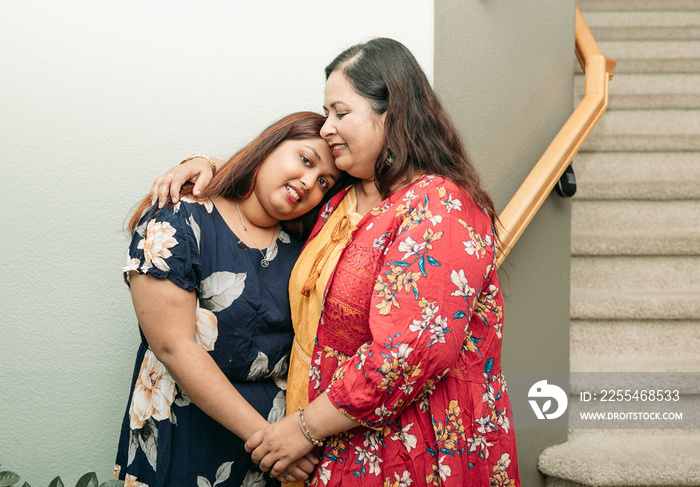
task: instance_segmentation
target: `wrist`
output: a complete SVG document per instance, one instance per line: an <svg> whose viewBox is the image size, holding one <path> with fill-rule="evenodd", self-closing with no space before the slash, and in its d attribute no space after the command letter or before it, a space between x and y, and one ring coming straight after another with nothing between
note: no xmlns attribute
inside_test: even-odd
<svg viewBox="0 0 700 487"><path fill-rule="evenodd" d="M314 436L307 426L306 419L304 413L304 409L299 407L298 423L301 431L304 436L312 445L317 446L322 446L325 438L321 438Z"/></svg>
<svg viewBox="0 0 700 487"><path fill-rule="evenodd" d="M206 160L210 166L212 173L213 177L216 173L217 167L215 162L211 157L204 155L193 153L180 162L180 164L186 163L194 159L200 158Z"/></svg>
<svg viewBox="0 0 700 487"><path fill-rule="evenodd" d="M245 442L254 434L269 427L271 425L263 417L258 414L256 415L251 415L250 421L246 422L246 426L237 435ZM239 423L239 418L235 421Z"/></svg>
<svg viewBox="0 0 700 487"><path fill-rule="evenodd" d="M325 438L356 427L361 424L352 419L337 408L335 403L331 401L327 393L323 393L309 404L305 409L306 416L305 418L307 427L311 435L317 438Z"/></svg>

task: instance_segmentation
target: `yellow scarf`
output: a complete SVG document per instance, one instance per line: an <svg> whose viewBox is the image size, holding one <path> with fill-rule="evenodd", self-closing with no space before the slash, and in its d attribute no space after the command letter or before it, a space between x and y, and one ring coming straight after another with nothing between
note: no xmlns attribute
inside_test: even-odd
<svg viewBox="0 0 700 487"><path fill-rule="evenodd" d="M300 255L291 273L289 285L290 305L295 336L290 357L290 364L287 382L287 413L296 412L298 407L305 408L308 404L308 392L310 361L313 350L323 297L329 279L340 257L361 217L356 211L356 199L354 186L341 201L338 207L329 218L316 237L309 242Z"/></svg>

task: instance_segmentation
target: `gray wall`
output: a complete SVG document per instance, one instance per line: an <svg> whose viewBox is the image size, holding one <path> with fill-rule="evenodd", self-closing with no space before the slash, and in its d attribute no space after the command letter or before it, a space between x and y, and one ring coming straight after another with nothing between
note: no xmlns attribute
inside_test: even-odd
<svg viewBox="0 0 700 487"><path fill-rule="evenodd" d="M570 114L573 107L574 25L574 0L469 1L437 0L435 4L435 50L434 83L463 136L469 150L500 213ZM511 387L527 373L567 372L569 365L570 202L552 193L516 245L500 274L506 298L503 359L504 369ZM522 486L533 487L544 485L544 478L537 470L537 459L544 447L566 440L566 429L518 429L517 411L515 424Z"/></svg>

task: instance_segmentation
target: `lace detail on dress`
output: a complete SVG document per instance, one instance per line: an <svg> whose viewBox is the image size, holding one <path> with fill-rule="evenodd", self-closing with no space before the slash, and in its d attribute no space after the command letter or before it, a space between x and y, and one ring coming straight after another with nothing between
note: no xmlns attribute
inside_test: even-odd
<svg viewBox="0 0 700 487"><path fill-rule="evenodd" d="M346 355L352 356L361 345L371 340L371 335L369 327L369 310L376 277L383 264L384 255L381 249L350 244L339 261L330 287L326 299L323 315L325 344Z"/></svg>

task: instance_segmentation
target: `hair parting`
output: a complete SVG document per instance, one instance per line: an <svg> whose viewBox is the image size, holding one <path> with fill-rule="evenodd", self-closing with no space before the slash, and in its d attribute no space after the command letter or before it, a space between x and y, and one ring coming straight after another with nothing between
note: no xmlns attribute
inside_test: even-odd
<svg viewBox="0 0 700 487"><path fill-rule="evenodd" d="M412 179L416 173L436 174L451 180L465 189L479 206L483 208L494 222L493 229L497 242L497 217L492 200L486 191L482 188L479 176L466 151L458 132L413 54L400 42L386 38L376 38L367 42L351 46L337 57L325 68L326 80L334 70L341 70L358 93L368 99L375 115L385 113L386 145L394 158L390 165L386 162L387 152L383 150L375 164L375 181L382 196L387 197L393 188Z"/></svg>

